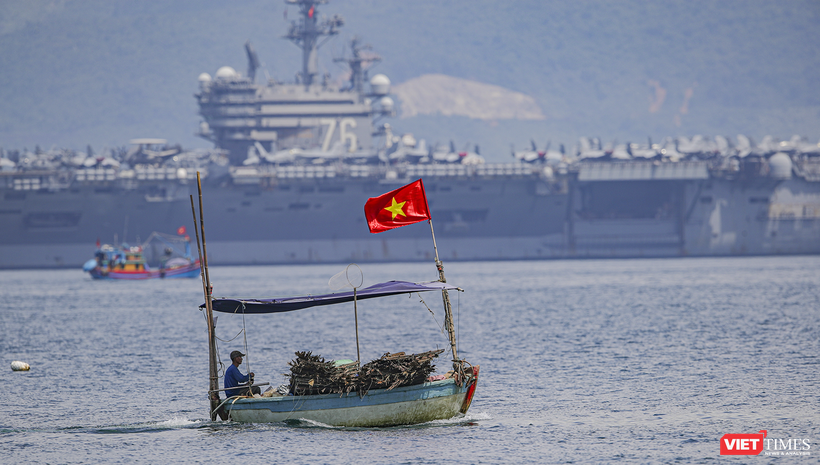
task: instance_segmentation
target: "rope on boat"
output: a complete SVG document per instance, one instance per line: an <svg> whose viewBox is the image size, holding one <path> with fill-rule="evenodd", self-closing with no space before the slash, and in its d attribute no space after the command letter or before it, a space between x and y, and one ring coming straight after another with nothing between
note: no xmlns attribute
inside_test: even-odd
<svg viewBox="0 0 820 465"><path fill-rule="evenodd" d="M419 292L417 294L421 302L433 316L433 318L436 323L439 327L441 332L444 333L444 329L442 325L440 324L439 323L435 317L435 313L432 310L426 303Z"/></svg>
<svg viewBox="0 0 820 465"><path fill-rule="evenodd" d="M445 330L443 326L438 322L433 311L426 303L420 293L417 293L421 303L422 303L433 316L434 322L439 326L441 334L445 334ZM460 294L459 297L459 308L458 306L460 312ZM452 353L452 349L450 348L449 352Z"/></svg>
<svg viewBox="0 0 820 465"><path fill-rule="evenodd" d="M216 342L216 341L220 338L216 337L216 330L214 327L214 343L216 351L217 358L217 362L219 365L219 367L217 371L217 375L215 379L219 379L220 375L219 374L220 371L223 371L223 365L221 361L218 356L218 346ZM207 316L204 308L200 308L201 313L202 311L203 319L204 317L207 323Z"/></svg>
<svg viewBox="0 0 820 465"><path fill-rule="evenodd" d="M227 412L227 420L232 420L231 416L232 410L232 408L235 402L241 398L243 397L241 397L235 396L237 397L232 397L227 399L222 403L224 404L228 402L230 399L231 403L230 409Z"/></svg>
<svg viewBox="0 0 820 465"><path fill-rule="evenodd" d="M214 335L215 355L217 359L218 368L217 371L217 379L218 379L225 375L220 375L220 373L224 373L224 365L219 355L219 351L218 342L220 341L228 343L234 340L241 334L244 329L237 333L233 338L229 339L223 339L216 336L216 329L214 326ZM204 308L199 308L203 316L207 322L207 316L205 313Z"/></svg>
<svg viewBox="0 0 820 465"><path fill-rule="evenodd" d="M437 320L435 314L431 308L427 305L420 293L417 293L421 303L425 306L432 316L436 324L439 326L441 333L445 333L445 329ZM456 340L460 339L459 338L460 330L460 292L457 296L457 315L456 336ZM449 350L452 352L452 349Z"/></svg>
<svg viewBox="0 0 820 465"><path fill-rule="evenodd" d="M218 337L217 338L219 341L227 343L231 342L236 339L239 335L243 333L244 329L242 330L240 330L233 338L229 339L222 339Z"/></svg>
<svg viewBox="0 0 820 465"><path fill-rule="evenodd" d="M217 371L217 377L224 377L224 373L225 369L224 365L219 354L219 340L216 336L216 328L214 326L214 340L215 358L216 356L218 366Z"/></svg>
<svg viewBox="0 0 820 465"><path fill-rule="evenodd" d="M231 400L231 398L227 398L219 404L219 405L215 410L215 411L219 411L223 406ZM228 412L228 415L230 415L230 412Z"/></svg>

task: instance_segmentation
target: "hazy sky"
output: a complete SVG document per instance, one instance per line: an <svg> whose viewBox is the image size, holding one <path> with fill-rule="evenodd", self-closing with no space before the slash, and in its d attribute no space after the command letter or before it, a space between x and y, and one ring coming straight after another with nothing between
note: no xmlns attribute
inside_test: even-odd
<svg viewBox="0 0 820 465"><path fill-rule="evenodd" d="M532 97L546 118L541 121L491 120L423 115L395 121L393 126L431 140L481 144L487 157L508 153L510 144L524 145L531 139L571 143L585 135L620 141L696 134L733 136L743 132L758 139L767 134L786 139L797 133L817 141L820 130L820 1L711 1L675 2L627 1L517 2L422 0L408 3L371 0L336 0L320 7L321 15L341 14L346 22L341 34L322 47L321 70L338 77L346 71L331 58L343 56L345 43L356 34L384 59L373 71L387 74L396 85L426 74L442 74L497 86ZM57 1L34 0L24 1L0 1L0 88L0 147L15 148L56 145L74 147L123 145L135 137L161 137L190 147L210 145L194 136L200 120L193 95L197 90L197 76L226 64L245 72L244 42L251 39L265 67L260 74L289 81L300 67L299 49L281 38L296 13L294 7L274 0L141 2L115 0Z"/></svg>

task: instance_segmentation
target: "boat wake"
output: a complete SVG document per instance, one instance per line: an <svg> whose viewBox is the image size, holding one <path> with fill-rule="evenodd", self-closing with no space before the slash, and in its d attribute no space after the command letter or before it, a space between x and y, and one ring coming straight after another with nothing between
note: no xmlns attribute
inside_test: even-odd
<svg viewBox="0 0 820 465"><path fill-rule="evenodd" d="M468 412L467 414L448 419L436 420L423 424L424 425L433 426L464 425L473 424L479 421L492 419L488 413L482 412Z"/></svg>
<svg viewBox="0 0 820 465"><path fill-rule="evenodd" d="M171 430L188 429L195 429L204 426L208 426L212 422L205 420L192 420L176 417L167 420L136 423L132 424L106 425L98 426L74 426L51 428L18 428L0 429L0 434L15 433L29 433L33 432L50 433L68 433L75 434L79 433L96 434L118 434L162 432Z"/></svg>
<svg viewBox="0 0 820 465"><path fill-rule="evenodd" d="M113 434L151 433L179 430L205 428L221 425L233 427L239 425L235 423L213 422L206 419L192 420L176 416L167 420L115 425L91 426L74 426L55 428L9 428L0 429L0 434L27 433L35 432L48 433L60 433ZM346 427L329 425L317 421L306 419L287 420L283 423L290 427L308 429L357 430L391 429L412 429L458 425L473 425L480 421L493 419L487 412L477 412L457 416L450 419L436 420L419 424L377 428Z"/></svg>
<svg viewBox="0 0 820 465"><path fill-rule="evenodd" d="M199 420L190 420L183 418L177 417L164 421L155 423L156 426L160 427L164 427L169 429L173 429L189 427L195 427L200 426L206 422Z"/></svg>
<svg viewBox="0 0 820 465"><path fill-rule="evenodd" d="M168 420L147 422L130 424L94 427L70 428L73 432L82 432L96 434L115 434L146 433L163 432L171 430L188 429L194 429L209 424L209 421L201 420L191 420L179 417L174 417Z"/></svg>

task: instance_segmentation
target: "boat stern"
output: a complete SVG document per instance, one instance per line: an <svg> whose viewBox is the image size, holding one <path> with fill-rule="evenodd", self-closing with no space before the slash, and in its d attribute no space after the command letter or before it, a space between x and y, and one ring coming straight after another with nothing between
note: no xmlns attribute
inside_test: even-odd
<svg viewBox="0 0 820 465"><path fill-rule="evenodd" d="M479 373L479 366L477 365L466 369L465 371L468 377L467 390L462 404L460 409L460 413L466 414L470 406L476 390L478 377Z"/></svg>

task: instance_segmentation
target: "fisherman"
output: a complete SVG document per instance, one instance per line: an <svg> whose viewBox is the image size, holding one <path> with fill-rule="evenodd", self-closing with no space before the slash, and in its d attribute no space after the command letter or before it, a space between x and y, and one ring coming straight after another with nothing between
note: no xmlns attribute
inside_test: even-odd
<svg viewBox="0 0 820 465"><path fill-rule="evenodd" d="M165 270L167 262L169 261L174 251L168 247L164 249L164 255L161 257L160 262L159 271L160 269L160 277L163 278L165 277Z"/></svg>
<svg viewBox="0 0 820 465"><path fill-rule="evenodd" d="M245 355L237 350L233 350L230 355L232 363L225 372L224 381L224 385L227 397L242 396L249 396L253 394L261 394L260 387L251 387L249 392L248 386L253 384L254 373L250 371L248 375L244 375L238 370L241 364Z"/></svg>

